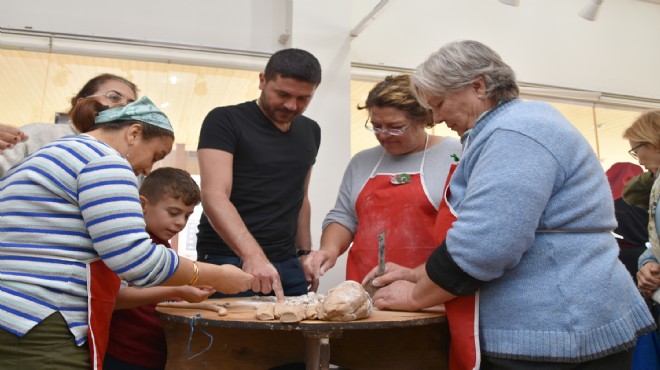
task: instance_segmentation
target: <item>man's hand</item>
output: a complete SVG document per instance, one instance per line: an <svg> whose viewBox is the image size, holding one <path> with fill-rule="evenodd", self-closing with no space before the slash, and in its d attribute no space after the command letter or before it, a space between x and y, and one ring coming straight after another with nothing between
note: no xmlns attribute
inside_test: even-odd
<svg viewBox="0 0 660 370"><path fill-rule="evenodd" d="M243 264L243 271L254 276L254 280L252 282L252 290L257 293L267 294L274 291L278 303L283 303L285 299L280 277L278 272L274 266L264 257L251 260L245 260Z"/></svg>

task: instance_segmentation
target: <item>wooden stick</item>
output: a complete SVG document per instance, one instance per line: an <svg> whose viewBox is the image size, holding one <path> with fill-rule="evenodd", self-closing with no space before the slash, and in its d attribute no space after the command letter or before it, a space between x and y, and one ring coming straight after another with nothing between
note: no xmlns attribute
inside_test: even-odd
<svg viewBox="0 0 660 370"><path fill-rule="evenodd" d="M206 310L210 311L215 312L220 316L225 316L228 312L226 308L212 303L200 303L178 302L161 302L156 305L159 307L173 308L190 309L197 309Z"/></svg>

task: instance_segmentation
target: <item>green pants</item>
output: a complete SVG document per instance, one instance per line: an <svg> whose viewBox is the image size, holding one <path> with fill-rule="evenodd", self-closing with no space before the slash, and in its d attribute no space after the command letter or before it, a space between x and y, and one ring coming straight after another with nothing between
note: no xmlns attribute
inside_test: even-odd
<svg viewBox="0 0 660 370"><path fill-rule="evenodd" d="M68 329L66 322L60 313L56 312L48 317L21 338L5 330L0 329L0 370L39 370L90 369L90 356L87 344L80 346L76 346L74 337Z"/></svg>

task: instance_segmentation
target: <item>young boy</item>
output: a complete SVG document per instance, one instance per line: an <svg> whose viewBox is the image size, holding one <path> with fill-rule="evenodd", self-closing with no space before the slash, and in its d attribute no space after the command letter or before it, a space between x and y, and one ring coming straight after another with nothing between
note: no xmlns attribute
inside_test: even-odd
<svg viewBox="0 0 660 370"><path fill-rule="evenodd" d="M104 370L153 369L164 369L167 355L165 335L160 321L155 312L157 302L177 297L189 302L201 302L214 292L209 286L161 286L145 288L126 287L120 289L111 323L109 343L104 363ZM139 192L147 230L155 243L169 245L168 240L181 231L201 198L199 187L188 173L179 169L166 167L157 169L145 178L140 188Z"/></svg>

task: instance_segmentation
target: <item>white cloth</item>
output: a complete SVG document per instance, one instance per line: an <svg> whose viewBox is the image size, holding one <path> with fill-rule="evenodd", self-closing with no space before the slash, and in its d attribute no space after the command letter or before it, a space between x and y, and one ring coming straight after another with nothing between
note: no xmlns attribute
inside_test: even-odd
<svg viewBox="0 0 660 370"><path fill-rule="evenodd" d="M5 149L0 156L0 178L9 169L20 162L26 157L46 144L65 136L70 135L78 134L71 124L33 123L32 123L19 128L22 131L26 133L29 137L27 141L15 144L11 149Z"/></svg>

